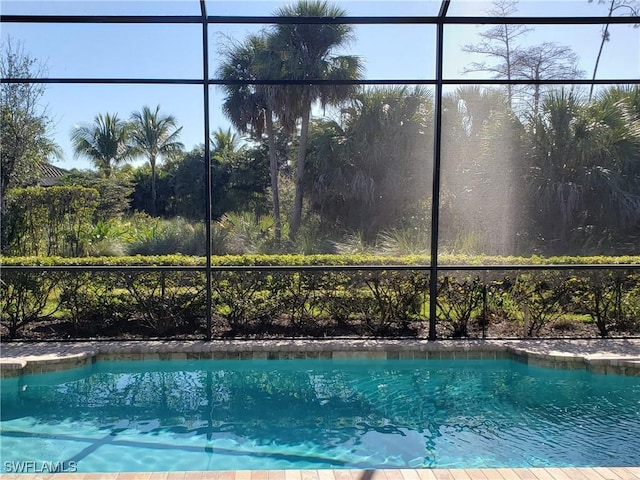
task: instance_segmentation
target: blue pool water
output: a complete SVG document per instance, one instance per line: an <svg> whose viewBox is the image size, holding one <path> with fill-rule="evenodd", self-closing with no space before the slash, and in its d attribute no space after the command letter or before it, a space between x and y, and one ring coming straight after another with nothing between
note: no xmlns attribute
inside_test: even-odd
<svg viewBox="0 0 640 480"><path fill-rule="evenodd" d="M81 471L155 471L227 469L465 467L586 466L631 466L640 464L640 377L594 375L587 372L543 369L511 361L415 360L274 360L99 362L87 368L1 380L0 456L5 470L30 460L34 469L46 464Z"/></svg>

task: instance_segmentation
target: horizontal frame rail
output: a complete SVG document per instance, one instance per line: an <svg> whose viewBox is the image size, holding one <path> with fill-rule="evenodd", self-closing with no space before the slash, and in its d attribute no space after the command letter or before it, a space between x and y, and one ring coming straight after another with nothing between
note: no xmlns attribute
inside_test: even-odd
<svg viewBox="0 0 640 480"><path fill-rule="evenodd" d="M640 16L620 16L610 17L604 16L582 17L524 17L454 16L450 17L432 16L374 16L316 17L244 16L208 16L205 22L209 24L367 24L440 24L449 25L486 24L503 25L507 24L542 25L636 24L640 23ZM106 15L30 15L4 15L0 17L0 22L17 23L69 23L84 24L88 23L99 24L203 24L203 17L190 15L180 16Z"/></svg>
<svg viewBox="0 0 640 480"><path fill-rule="evenodd" d="M333 80L315 79L293 80L289 79L234 80L211 79L206 82L210 85L357 85L434 85L439 82L435 79L375 79L353 80ZM58 78L11 78L1 78L0 83L13 84L21 84L25 83L36 84L154 84L179 85L203 85L205 81L196 79L142 78L88 78L80 77ZM494 79L459 79L444 79L440 82L444 85L605 85L628 84L640 84L640 78L622 78L589 80L585 79L548 79L544 80Z"/></svg>

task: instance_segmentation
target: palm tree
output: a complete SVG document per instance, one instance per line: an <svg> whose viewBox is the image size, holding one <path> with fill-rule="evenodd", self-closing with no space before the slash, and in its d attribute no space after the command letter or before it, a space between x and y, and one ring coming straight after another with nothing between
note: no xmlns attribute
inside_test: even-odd
<svg viewBox="0 0 640 480"><path fill-rule="evenodd" d="M243 148L239 146L239 137L229 129L225 130L218 128L218 130L211 135L211 142L212 152L214 156L219 157L222 161L226 160Z"/></svg>
<svg viewBox="0 0 640 480"><path fill-rule="evenodd" d="M358 57L347 55L332 55L335 51L346 46L354 38L352 25L344 24L283 23L274 26L270 37L271 53L279 56L280 61L278 78L284 78L294 80L356 80L361 78L362 64ZM300 226L301 220L306 153L311 107L317 100L323 108L329 105L337 105L349 98L357 87L353 85L301 85L288 88L287 103L280 117L286 126L293 119L301 119L295 179L296 190L289 236L294 237ZM305 18L310 17L333 18L346 16L346 11L339 7L320 0L300 0L297 4L283 7L275 11L276 16Z"/></svg>
<svg viewBox="0 0 640 480"><path fill-rule="evenodd" d="M135 153L145 155L149 161L151 168L151 192L152 198L151 214L155 216L156 206L156 163L159 158L182 150L183 146L178 140L182 127L178 128L175 118L170 115L160 115L160 106L158 105L153 112L148 106L144 106L140 112L134 112L131 117L132 127L131 138Z"/></svg>
<svg viewBox="0 0 640 480"><path fill-rule="evenodd" d="M361 89L343 109L340 123L326 120L312 120L310 130L307 165L310 175L305 178L311 206L325 223L334 228L357 232L370 241L383 230L390 230L400 225L430 193L430 171L425 164L425 152L431 151L430 121L432 114L432 102L428 92L421 87L391 86Z"/></svg>
<svg viewBox="0 0 640 480"><path fill-rule="evenodd" d="M95 117L92 125L79 126L75 128L71 135L71 140L75 153L76 158L82 156L89 158L103 175L108 179L111 175L113 168L131 158L133 153L129 145L130 131L130 126L115 114L106 113L105 115L99 114Z"/></svg>
<svg viewBox="0 0 640 480"><path fill-rule="evenodd" d="M222 108L225 115L240 132L249 134L258 141L262 139L263 133L267 135L270 166L270 178L273 201L274 239L277 245L281 239L281 226L278 175L279 171L274 129L274 107L283 103L278 95L279 89L275 86L238 84L223 84L222 88L226 95ZM242 43L233 43L221 52L223 59L218 70L218 77L228 81L269 79L276 68L273 63L274 57L269 54L268 38L263 34L251 35Z"/></svg>
<svg viewBox="0 0 640 480"><path fill-rule="evenodd" d="M520 167L524 162L523 155L525 149L522 143L523 127L511 108L508 93L501 90L477 86L463 86L446 95L443 100L443 125L441 189L443 211L447 211L447 215L441 215L440 236L443 247L456 250L462 246L468 251L490 254L513 254L516 247L514 240L520 227L521 178Z"/></svg>
<svg viewBox="0 0 640 480"><path fill-rule="evenodd" d="M640 195L633 170L640 151L640 119L630 103L624 101L620 92L604 92L597 100L586 106L571 94L560 91L551 94L542 102L540 114L530 121L533 161L531 183L541 229L546 240L556 240L560 252L567 253L578 233L585 242L593 244L603 240L607 234L617 235L640 220Z"/></svg>

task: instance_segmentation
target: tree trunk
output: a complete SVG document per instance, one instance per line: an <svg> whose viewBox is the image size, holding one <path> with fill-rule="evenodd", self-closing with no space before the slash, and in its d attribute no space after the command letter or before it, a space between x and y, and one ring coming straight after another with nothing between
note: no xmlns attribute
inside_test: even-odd
<svg viewBox="0 0 640 480"><path fill-rule="evenodd" d="M279 197L278 174L278 167L277 154L274 133L272 113L271 110L267 109L266 114L266 125L268 138L268 142L270 166L270 172L273 203L274 231L274 237L276 246L280 246L281 236L281 227L280 210Z"/></svg>
<svg viewBox="0 0 640 480"><path fill-rule="evenodd" d="M0 191L0 215L4 215L6 208L6 194L8 189L10 178L9 174L3 170L1 178Z"/></svg>
<svg viewBox="0 0 640 480"><path fill-rule="evenodd" d="M307 141L310 118L311 102L307 99L304 106L301 123L301 130L298 150L295 181L295 197L292 217L290 229L290 238L293 239L298 232L301 222L303 198L303 184L305 168L306 154L306 145Z"/></svg>
<svg viewBox="0 0 640 480"><path fill-rule="evenodd" d="M605 42L607 41L609 24L606 24L602 34L602 39L600 45L599 50L594 67L592 78L592 81L594 81L596 77L598 67L601 56ZM593 82L590 87L589 96L588 101L591 102L593 94L594 88ZM612 13L612 9L611 8L608 16L611 17ZM613 0L612 1L611 7L613 7Z"/></svg>
<svg viewBox="0 0 640 480"><path fill-rule="evenodd" d="M533 113L534 117L538 117L540 100L541 89L540 84L534 84L534 95L533 102L534 100L533 109ZM535 71L535 76L534 80L538 81L542 79L541 78L539 70L539 65Z"/></svg>
<svg viewBox="0 0 640 480"><path fill-rule="evenodd" d="M151 205L150 212L151 216L156 216L156 197L157 196L156 191L156 163L155 158L151 157L150 159L151 169Z"/></svg>

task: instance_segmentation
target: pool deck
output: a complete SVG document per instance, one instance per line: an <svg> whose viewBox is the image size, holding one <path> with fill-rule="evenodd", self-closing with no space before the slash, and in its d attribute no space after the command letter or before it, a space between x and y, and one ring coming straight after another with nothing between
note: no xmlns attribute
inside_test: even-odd
<svg viewBox="0 0 640 480"><path fill-rule="evenodd" d="M565 369L586 369L594 373L640 375L640 339L555 340L442 340L438 341L414 340L333 339L327 340L217 340L209 341L103 341L69 342L0 342L0 377L16 377L24 374L41 373L85 366L99 360L241 359L336 359L359 358L384 359L489 359L508 358L532 365Z"/></svg>
<svg viewBox="0 0 640 480"><path fill-rule="evenodd" d="M480 359L510 358L530 364L554 368L583 369L602 374L640 375L640 339L607 339L603 340L499 340L441 341L431 342L416 340L296 340L250 341L241 340L195 341L41 342L0 342L0 372L4 378L85 366L99 360L238 359L297 359L308 358L323 359L369 358L378 359ZM597 467L593 468L540 468L456 469L304 470L178 472L112 473L57 473L33 472L21 474L0 473L0 480L62 480L193 480L200 479L223 480L640 480L640 467Z"/></svg>
<svg viewBox="0 0 640 480"><path fill-rule="evenodd" d="M594 468L535 468L531 469L517 468L481 469L415 469L347 470L292 470L246 471L172 472L133 473L19 474L5 474L0 476L4 480L135 480L342 480L640 480L640 468L596 467Z"/></svg>

